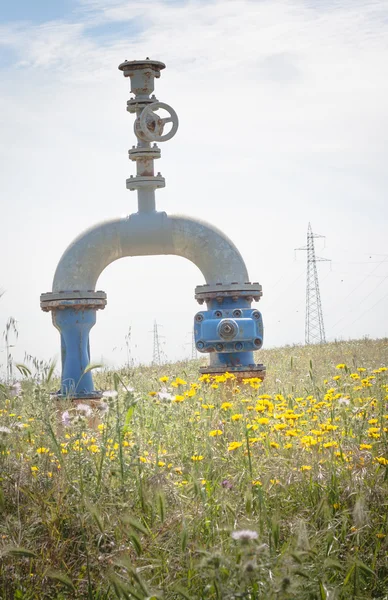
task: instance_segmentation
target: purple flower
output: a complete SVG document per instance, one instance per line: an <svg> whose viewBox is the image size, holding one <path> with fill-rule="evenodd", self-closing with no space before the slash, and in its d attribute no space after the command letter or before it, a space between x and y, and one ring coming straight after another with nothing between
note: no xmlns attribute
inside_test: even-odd
<svg viewBox="0 0 388 600"><path fill-rule="evenodd" d="M221 482L222 487L226 489L231 489L233 488L233 484L228 480L226 479Z"/></svg>

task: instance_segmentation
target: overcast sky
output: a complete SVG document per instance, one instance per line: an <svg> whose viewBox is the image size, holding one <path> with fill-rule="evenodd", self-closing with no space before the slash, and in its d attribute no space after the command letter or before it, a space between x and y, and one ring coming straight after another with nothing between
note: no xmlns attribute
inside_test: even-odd
<svg viewBox="0 0 388 600"><path fill-rule="evenodd" d="M196 216L216 225L232 238L245 259L251 280L262 283L264 295L258 306L263 313L266 347L304 342L306 253L293 250L306 244L307 223L326 238L316 239L316 255L332 260L318 264L327 340L388 336L387 152L388 144L388 3L384 0L286 0L142 1L116 0L17 0L2 3L0 35L1 204L0 269L0 330L11 315L18 321L19 337L13 353L22 362L25 352L45 360L59 355L59 337L48 314L39 310L39 294L50 290L56 265L68 244L86 228L102 220L127 215L136 210L136 194L126 190L125 180L135 170L126 153L135 142L132 116L125 111L130 84L116 68L121 61L150 57L168 64L156 84L156 98L173 106L180 118L178 135L162 146L162 157L156 165L166 179L166 188L157 192L157 209ZM152 359L152 323L157 319L165 353L170 360L190 355L192 321L198 306L193 298L195 286L204 282L196 266L178 257L123 258L104 270L96 286L108 293L108 307L99 313L91 337L92 359L112 366L126 361L125 336L131 326L133 356L138 362ZM0 363L5 363L4 342L0 340Z"/></svg>

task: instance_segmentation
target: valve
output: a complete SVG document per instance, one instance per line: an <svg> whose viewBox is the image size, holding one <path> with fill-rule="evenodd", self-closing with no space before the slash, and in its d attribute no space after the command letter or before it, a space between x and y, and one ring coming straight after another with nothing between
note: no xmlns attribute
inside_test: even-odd
<svg viewBox="0 0 388 600"><path fill-rule="evenodd" d="M261 313L257 310L248 308L238 309L227 309L221 310L214 310L202 311L196 314L195 319L194 331L196 347L198 351L204 353L208 352L229 353L252 351L260 349L263 343L263 323Z"/></svg>
<svg viewBox="0 0 388 600"><path fill-rule="evenodd" d="M161 102L154 102L145 106L142 111L139 118L135 122L134 130L137 137L149 142L163 142L169 140L176 134L179 124L178 116L172 107L165 103ZM159 109L162 109L168 112L169 116L165 118L159 117L154 111ZM172 126L169 132L163 135L164 128L167 123L172 123Z"/></svg>

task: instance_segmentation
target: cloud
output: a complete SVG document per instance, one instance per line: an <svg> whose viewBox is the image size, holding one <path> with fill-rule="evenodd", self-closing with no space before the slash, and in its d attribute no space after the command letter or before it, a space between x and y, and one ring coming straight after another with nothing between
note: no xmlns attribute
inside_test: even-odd
<svg viewBox="0 0 388 600"><path fill-rule="evenodd" d="M11 256L3 268L1 286L8 289L1 302L9 314L21 315L27 351L47 357L57 351L58 340L46 316L37 312L39 292L48 291L57 260L71 239L94 222L136 209L135 196L125 190L125 179L134 167L127 162L126 150L134 141L131 116L124 112L130 88L116 67L122 60L149 56L165 61L168 67L157 82L156 97L171 104L180 116L180 129L175 139L163 146L159 168L167 180L167 189L157 193L157 206L170 212L183 212L205 218L230 234L246 260L252 277L265 285L262 306L269 345L303 340L304 262L292 264L293 248L302 245L309 219L318 232L327 234L331 257L346 264L341 269L348 272L344 288L340 275L322 273L322 300L330 308L326 321L334 324L355 302L351 296L343 306L340 301L368 272L369 266L350 268L346 250L356 262L364 252L385 253L387 112L388 84L383 75L387 61L388 22L383 2L348 1L330 2L228 0L180 2L83 1L71 16L38 24L18 22L1 27L0 37L9 57L8 67L2 67L1 90L3 189L6 205L0 251ZM123 322L137 320L139 356L150 356L148 332L155 316L165 325L170 356L183 346L196 306L192 298L194 286L201 282L195 268L178 259L122 260L102 274L100 287L107 286L110 311L97 316L103 325L95 331L94 353L110 355L110 348L117 346ZM345 335L382 334L383 303L368 313L345 331ZM139 294L152 276L155 289L174 289L174 299L164 291L152 298ZM361 308L371 307L387 291L384 282ZM274 286L289 263L281 284ZM384 275L385 263L376 274ZM42 327L48 336L42 341ZM374 289L373 278L366 281Z"/></svg>

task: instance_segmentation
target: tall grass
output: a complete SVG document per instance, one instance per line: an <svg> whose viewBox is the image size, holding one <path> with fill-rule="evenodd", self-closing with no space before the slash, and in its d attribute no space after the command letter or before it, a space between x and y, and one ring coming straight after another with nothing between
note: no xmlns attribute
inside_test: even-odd
<svg viewBox="0 0 388 600"><path fill-rule="evenodd" d="M103 398L108 406L97 429L89 429L90 410L49 399L58 384L51 376L38 383L26 371L20 396L12 397L4 384L0 389L0 599L69 598L107 599L120 598L151 598L315 600L388 598L388 445L388 340L364 340L311 347L290 347L260 352L260 361L267 365L268 375L263 385L253 379L238 385L232 377L198 378L198 360L161 367L126 368L116 373L101 371L97 376L98 388L112 391Z"/></svg>

